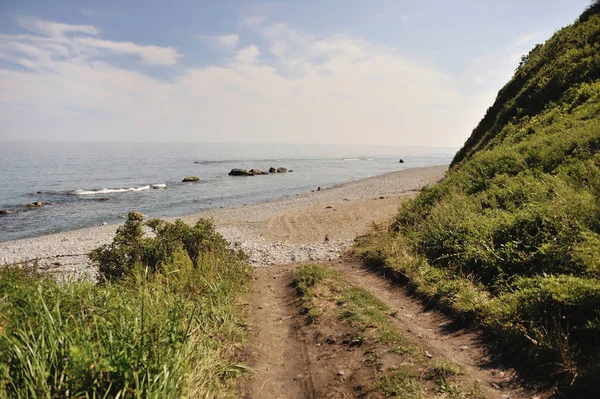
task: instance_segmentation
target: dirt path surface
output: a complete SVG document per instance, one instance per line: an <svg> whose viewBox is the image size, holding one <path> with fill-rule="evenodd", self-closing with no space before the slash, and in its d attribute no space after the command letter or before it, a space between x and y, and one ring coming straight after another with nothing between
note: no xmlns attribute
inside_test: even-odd
<svg viewBox="0 0 600 399"><path fill-rule="evenodd" d="M336 269L340 270L351 282L365 288L394 311L394 322L399 328L416 341L420 341L431 354L436 357L450 360L462 366L468 379L479 384L489 398L535 398L540 399L548 395L536 395L522 385L514 371L503 367L493 360L479 334L463 328L455 323L449 318L437 311L429 309L416 299L410 296L405 289L377 272L370 270L358 261L349 256L343 256L342 260L324 263Z"/></svg>
<svg viewBox="0 0 600 399"><path fill-rule="evenodd" d="M256 374L246 389L245 398L316 398L315 394L305 340L300 331L300 309L295 291L290 285L293 267L264 267L255 269L254 290L249 300L251 333L249 339L250 345L247 349L247 355Z"/></svg>
<svg viewBox="0 0 600 399"><path fill-rule="evenodd" d="M251 334L246 352L249 364L257 372L245 385L244 398L327 398L382 397L377 394L361 395L359 388L368 385L368 381L373 381L379 371L366 361L364 349L353 350L339 342L330 342L331 337L343 337L346 332L337 323L326 323L315 326L307 325L296 290L291 286L293 275L300 264L281 266L256 268L253 292L249 300ZM344 256L340 259L325 264L342 272L350 282L367 290L393 310L393 323L419 348L424 348L436 359L445 359L461 366L464 371L464 378L480 388L484 398L512 399L521 398L548 398L549 394L538 395L523 387L512 370L505 369L492 362L477 334L456 328L449 319L437 312L429 310L389 280L366 268L352 258ZM378 348L370 348L371 353Z"/></svg>

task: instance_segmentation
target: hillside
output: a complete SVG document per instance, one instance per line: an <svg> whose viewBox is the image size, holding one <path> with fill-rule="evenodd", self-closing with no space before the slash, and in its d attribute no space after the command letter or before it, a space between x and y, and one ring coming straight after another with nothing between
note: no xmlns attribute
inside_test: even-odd
<svg viewBox="0 0 600 399"><path fill-rule="evenodd" d="M544 45L538 45L522 60L513 77L499 92L496 100L453 161L451 169L442 183L423 190L417 198L403 205L389 231L380 231L360 240L356 251L373 265L394 270L406 278L416 293L468 322L477 324L493 335L506 355L519 361L544 380L557 379L572 387L587 388L600 363L600 130L600 1L595 1L573 24L558 31Z"/></svg>

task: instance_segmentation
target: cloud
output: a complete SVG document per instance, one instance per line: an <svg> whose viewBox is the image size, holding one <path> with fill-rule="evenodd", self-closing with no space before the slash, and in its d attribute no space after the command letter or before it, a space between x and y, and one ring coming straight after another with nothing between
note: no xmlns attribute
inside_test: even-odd
<svg viewBox="0 0 600 399"><path fill-rule="evenodd" d="M117 55L131 55L139 57L144 63L158 65L174 65L181 56L175 48L146 45L141 45L130 42L109 41L98 38L101 32L98 28L88 25L72 25L38 19L32 17L20 16L15 19L18 25L32 33L20 34L0 34L0 57L6 60L12 60L29 68L51 68L55 62L63 61L67 58L78 59L78 60Z"/></svg>
<svg viewBox="0 0 600 399"><path fill-rule="evenodd" d="M236 34L226 34L228 35L223 35L214 37L216 43L219 45L228 49L234 49L236 48L239 41L239 36Z"/></svg>
<svg viewBox="0 0 600 399"><path fill-rule="evenodd" d="M120 42L110 41L87 37L74 39L74 42L85 48L103 49L113 53L137 55L146 63L158 65L171 65L175 64L180 56L174 48L170 47L160 47L156 46L140 45L130 42Z"/></svg>
<svg viewBox="0 0 600 399"><path fill-rule="evenodd" d="M233 141L425 145L459 145L473 127L463 121L471 100L460 91L456 79L433 66L404 56L392 48L349 35L319 36L304 33L283 23L272 23L256 18L240 32L246 40L256 39L245 47L237 50L241 37L234 35L222 42L234 51L232 56L205 66L179 65L168 81L150 76L133 66L122 67L111 64L105 56L127 54L139 57L143 63L172 66L182 55L172 48L103 40L96 28L85 25L69 25L44 21L37 22L35 30L28 24L26 30L39 34L0 35L0 51L5 60L26 68L0 67L0 139L27 138L31 139Z"/></svg>
<svg viewBox="0 0 600 399"><path fill-rule="evenodd" d="M71 25L49 21L27 16L19 16L15 18L17 23L28 31L55 38L62 37L70 33L81 33L91 35L96 35L100 34L100 30L94 26L86 25Z"/></svg>
<svg viewBox="0 0 600 399"><path fill-rule="evenodd" d="M259 49L255 45L251 45L241 50L236 53L235 60L243 63L250 64L256 62L258 57L260 53Z"/></svg>

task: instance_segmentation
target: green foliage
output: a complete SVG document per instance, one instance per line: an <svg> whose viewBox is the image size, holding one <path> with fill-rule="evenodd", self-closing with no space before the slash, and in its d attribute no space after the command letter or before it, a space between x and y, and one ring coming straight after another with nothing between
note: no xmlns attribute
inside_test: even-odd
<svg viewBox="0 0 600 399"><path fill-rule="evenodd" d="M237 254L226 251L199 252L194 261L181 245L165 252L169 257L155 269L139 266L143 260L145 248L157 248L148 241L134 241L141 237L139 219L130 218L130 223L117 234L111 259L124 260L121 269L120 278L115 283L108 279L102 285L84 281L66 281L58 283L51 279L20 268L0 268L0 397L13 398L93 398L116 397L124 398L237 397L229 380L242 372L244 368L236 363L237 353L245 334L242 317L236 302L239 295L244 292L249 275L249 267Z"/></svg>
<svg viewBox="0 0 600 399"><path fill-rule="evenodd" d="M406 399L418 399L423 397L423 386L417 382L413 372L405 368L403 368L386 374L379 376L376 382L378 387L386 397L394 397Z"/></svg>
<svg viewBox="0 0 600 399"><path fill-rule="evenodd" d="M189 226L179 219L172 223L157 219L152 219L144 224L142 215L137 212L131 212L127 221L123 226L119 227L112 243L93 250L90 254L90 259L97 263L100 277L106 281L117 281L139 266L147 267L150 271L155 272L163 265L172 261L174 254L180 249L184 249L194 264L200 262L202 257L212 256L243 260L247 259L243 253L231 250L221 235L215 231L213 223L210 219L201 219L193 226ZM152 229L153 237L145 237L143 229L144 225Z"/></svg>
<svg viewBox="0 0 600 399"><path fill-rule="evenodd" d="M310 293L310 289L321 282L328 277L334 276L335 274L332 270L320 264L305 264L296 273L294 277L293 284L300 290L302 294L306 294Z"/></svg>
<svg viewBox="0 0 600 399"><path fill-rule="evenodd" d="M513 77L500 91L495 101L463 147L457 154L453 162L455 166L460 164L480 150L492 148L503 140L510 131L507 127L514 123L537 117L543 110L554 108L557 104L567 106L562 97L566 93L577 91L585 84L596 81L600 76L600 57L599 44L600 6L596 0L582 15L576 23L559 31L543 45L538 45L522 60Z"/></svg>
<svg viewBox="0 0 600 399"><path fill-rule="evenodd" d="M589 381L597 374L600 357L598 298L600 283L600 4L596 0L573 25L557 32L546 44L536 46L522 61L513 78L499 93L496 101L455 158L451 169L442 183L426 188L414 199L403 204L389 231L380 230L358 240L355 252L371 265L391 270L406 279L415 293L467 320L472 320L489 330L518 357L550 373L568 376L568 381Z"/></svg>

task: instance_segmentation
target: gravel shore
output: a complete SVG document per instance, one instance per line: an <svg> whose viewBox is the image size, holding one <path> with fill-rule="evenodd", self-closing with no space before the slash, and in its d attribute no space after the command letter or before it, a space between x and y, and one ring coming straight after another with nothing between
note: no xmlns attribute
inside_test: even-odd
<svg viewBox="0 0 600 399"><path fill-rule="evenodd" d="M448 166L437 166L404 170L348 183L307 193L295 195L279 200L232 208L217 209L181 217L186 223L194 223L198 218L205 217L214 218L218 231L238 249L243 249L250 257L251 263L258 266L289 263L299 261L328 260L336 258L340 250L352 243L352 238L372 222L384 220L392 216L400 200L415 195L423 186L440 181ZM112 240L118 225L107 225L76 230L43 236L0 243L0 264L11 264L19 262L37 260L40 269L51 273L68 274L93 278L96 270L86 256L91 250ZM326 232L331 238L327 243L322 238Z"/></svg>

